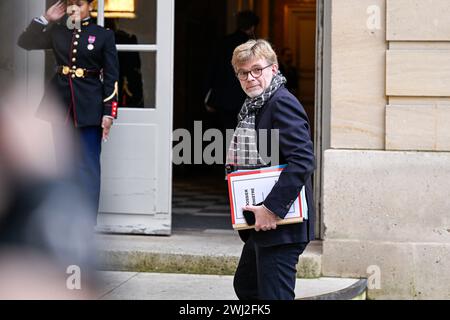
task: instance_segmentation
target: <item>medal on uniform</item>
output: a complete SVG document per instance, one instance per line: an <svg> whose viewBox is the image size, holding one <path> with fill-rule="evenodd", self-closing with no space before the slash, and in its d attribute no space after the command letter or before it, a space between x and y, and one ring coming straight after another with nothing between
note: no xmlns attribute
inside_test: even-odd
<svg viewBox="0 0 450 320"><path fill-rule="evenodd" d="M89 36L88 41L89 43L87 47L90 51L94 49L94 44L96 40L96 37L94 36Z"/></svg>

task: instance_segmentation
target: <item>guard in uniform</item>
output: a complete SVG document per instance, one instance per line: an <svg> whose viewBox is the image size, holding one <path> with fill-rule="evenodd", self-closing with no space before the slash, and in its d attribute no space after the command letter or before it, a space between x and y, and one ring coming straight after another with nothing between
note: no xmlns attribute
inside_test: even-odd
<svg viewBox="0 0 450 320"><path fill-rule="evenodd" d="M57 141L59 127L73 128L78 139L77 158L75 162L75 175L97 213L100 190L100 157L102 141L106 141L113 121L118 116L118 90L119 68L114 32L95 24L90 17L93 0L69 0L58 2L48 9L45 15L33 20L26 30L22 33L18 41L18 45L27 50L52 49L56 59L56 72L51 81L38 110L38 115L42 118L52 122ZM50 108L55 95L62 109L63 117L54 117L54 112ZM58 146L56 142L56 149L58 154Z"/></svg>

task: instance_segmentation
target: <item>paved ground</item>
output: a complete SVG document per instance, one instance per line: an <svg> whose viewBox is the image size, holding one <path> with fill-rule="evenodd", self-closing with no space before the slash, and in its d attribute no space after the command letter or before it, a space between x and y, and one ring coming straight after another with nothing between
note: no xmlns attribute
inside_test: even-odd
<svg viewBox="0 0 450 320"><path fill-rule="evenodd" d="M129 258L127 254L134 253L133 258L138 260L158 256L157 261L166 263L165 259L173 263L175 257L188 257L194 261L203 257L211 257L219 263L239 258L243 245L237 233L232 230L225 182L217 179L205 178L196 181L195 179L175 180L173 186L173 217L172 222L173 233L170 237L158 236L142 236L97 234L98 250L110 253L125 265ZM166 273L151 273L108 271L103 271L98 273L102 281L98 295L99 299L192 300L237 300L233 288L233 276ZM314 279L297 279L296 298L310 297L338 291L354 284L359 280L353 279L318 278ZM309 269L309 273L320 274L321 266L321 243L317 241L310 244L302 256L300 265ZM183 268L189 268L189 263L181 263L179 272L186 272Z"/></svg>
<svg viewBox="0 0 450 320"><path fill-rule="evenodd" d="M232 284L233 276L196 275L178 274L141 273L129 272L100 272L100 277L103 283L99 295L100 299L113 300L117 299L124 300L230 300L237 300ZM322 278L318 279L298 279L296 287L296 297L301 298L314 296L337 291L348 287L357 282L357 280L351 279L329 278Z"/></svg>
<svg viewBox="0 0 450 320"><path fill-rule="evenodd" d="M241 252L243 244L236 232L228 230L206 230L201 232L183 231L176 231L170 236L152 236L130 235L123 235L101 234L97 235L98 244L99 248L103 250L151 252L164 253L188 254L193 255L224 255L239 256Z"/></svg>
<svg viewBox="0 0 450 320"><path fill-rule="evenodd" d="M97 234L97 246L100 251L115 259L107 263L105 270L131 270L127 269L116 269L127 264L131 258L135 263L144 260L162 263L166 265L178 263L180 272L189 273L200 273L189 267L193 264L198 270L198 263L205 262L202 258L207 257L210 264L226 264L234 270L231 262L237 263L243 247L243 243L236 232L231 230L177 231L170 236L145 236ZM320 241L310 243L305 251L301 256L299 267L309 274L305 277L320 277L322 245ZM150 271L167 272L162 265L162 269L154 270L130 269L134 271ZM185 264L184 259L191 261ZM110 268L107 264L113 263ZM190 270L183 271L184 267ZM212 272L199 272L203 274Z"/></svg>

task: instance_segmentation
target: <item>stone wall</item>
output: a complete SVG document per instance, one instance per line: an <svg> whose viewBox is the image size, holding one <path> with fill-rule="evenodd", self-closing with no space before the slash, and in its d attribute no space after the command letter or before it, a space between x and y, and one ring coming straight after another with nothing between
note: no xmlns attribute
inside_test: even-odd
<svg viewBox="0 0 450 320"><path fill-rule="evenodd" d="M450 6L447 0L332 0L331 97L331 149L325 152L323 176L323 217L324 223L323 272L324 276L371 277L373 270L379 270L380 288L369 289L369 298L436 299L450 299L450 193L450 86L450 23L448 19Z"/></svg>
<svg viewBox="0 0 450 320"><path fill-rule="evenodd" d="M360 277L370 277L370 267L379 267L381 279L380 290L369 290L369 298L419 298L450 299L450 153L432 153L328 150L325 154L324 189L323 207L325 231L323 247L322 272L325 276Z"/></svg>

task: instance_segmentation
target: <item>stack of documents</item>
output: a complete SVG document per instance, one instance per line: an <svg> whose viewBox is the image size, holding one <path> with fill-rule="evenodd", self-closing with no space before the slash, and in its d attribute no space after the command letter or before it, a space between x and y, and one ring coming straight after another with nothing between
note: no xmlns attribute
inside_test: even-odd
<svg viewBox="0 0 450 320"><path fill-rule="evenodd" d="M250 205L254 205L263 202L277 182L281 173L285 166L286 165L264 168L253 170L237 171L227 175L229 191L232 225L235 230L239 230L250 229L254 227L247 224L243 214L243 207ZM298 197L294 202L285 218L279 221L278 225L297 223L302 222L307 219L308 208L306 198L305 187L303 187Z"/></svg>

